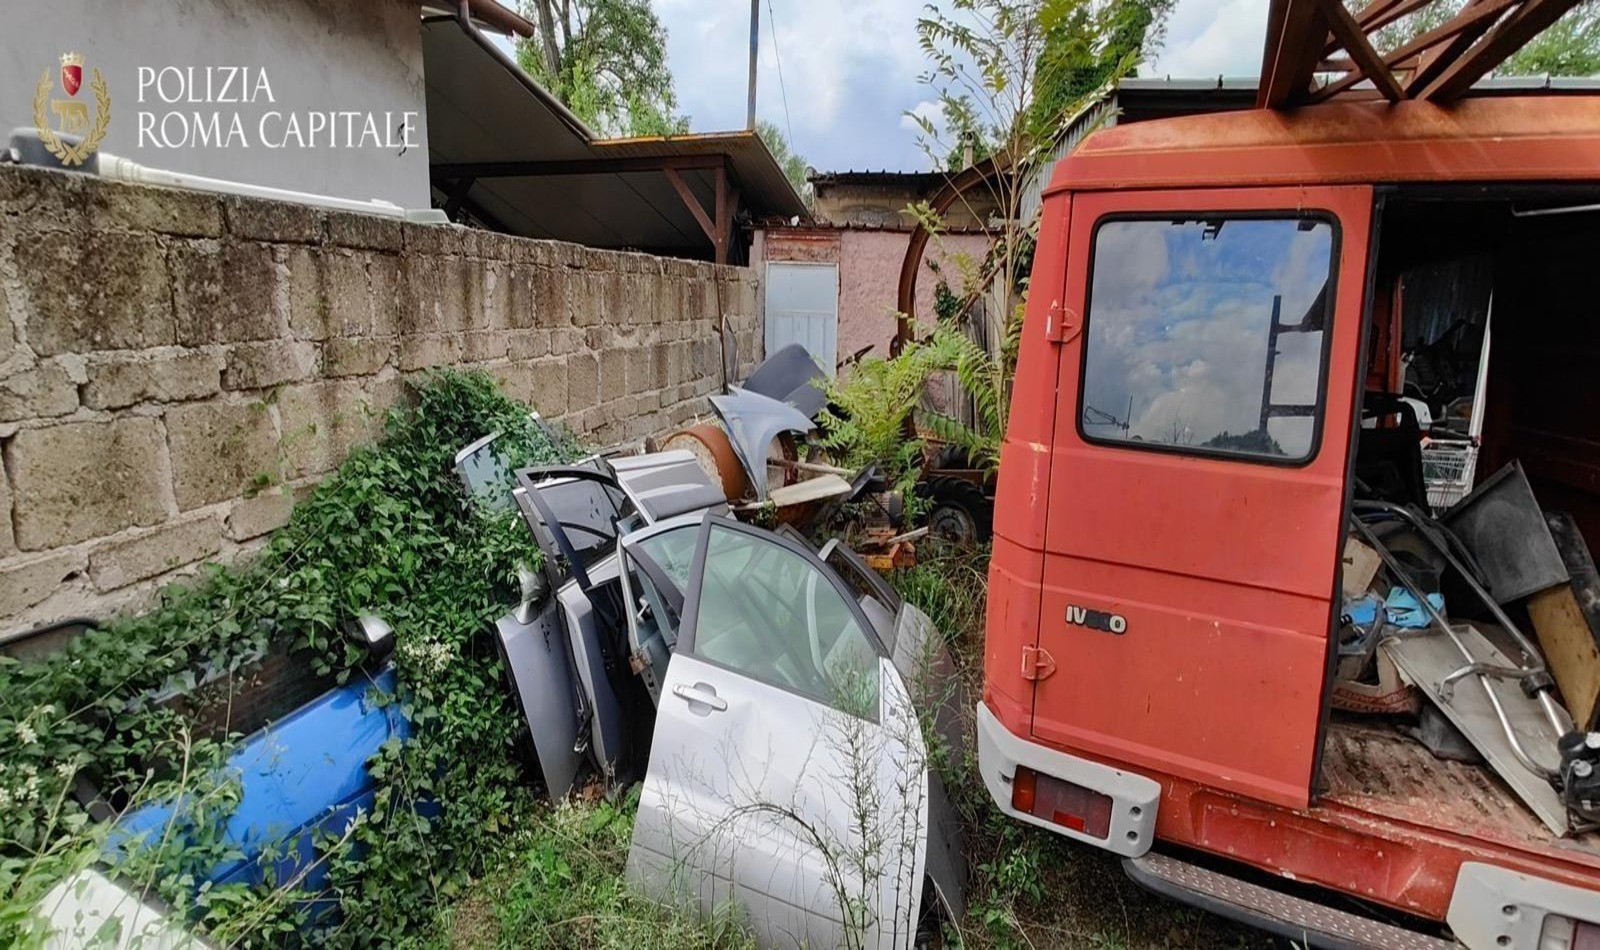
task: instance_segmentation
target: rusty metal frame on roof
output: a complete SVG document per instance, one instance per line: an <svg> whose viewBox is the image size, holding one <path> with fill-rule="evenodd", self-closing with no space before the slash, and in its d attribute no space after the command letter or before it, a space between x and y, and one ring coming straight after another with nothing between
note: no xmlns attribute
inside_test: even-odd
<svg viewBox="0 0 1600 950"><path fill-rule="evenodd" d="M1385 52L1378 49L1373 38L1383 29L1445 0L1371 0L1354 12L1340 0L1271 0L1257 105L1268 108L1287 108L1324 101L1345 93L1375 94L1392 102L1413 99L1445 104L1456 99L1582 0L1470 0L1448 20Z"/></svg>

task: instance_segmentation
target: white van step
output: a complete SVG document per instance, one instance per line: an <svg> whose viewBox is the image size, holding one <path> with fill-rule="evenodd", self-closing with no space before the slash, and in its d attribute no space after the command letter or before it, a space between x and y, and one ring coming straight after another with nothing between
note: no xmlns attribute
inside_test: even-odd
<svg viewBox="0 0 1600 950"><path fill-rule="evenodd" d="M1299 946L1340 950L1460 950L1461 944L1433 937L1287 894L1154 852L1122 862L1130 879L1155 893L1285 937Z"/></svg>

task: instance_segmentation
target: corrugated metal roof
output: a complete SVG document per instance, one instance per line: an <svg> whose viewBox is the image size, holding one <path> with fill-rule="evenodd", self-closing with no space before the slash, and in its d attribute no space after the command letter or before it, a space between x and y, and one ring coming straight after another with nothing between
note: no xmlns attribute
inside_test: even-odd
<svg viewBox="0 0 1600 950"><path fill-rule="evenodd" d="M599 160L721 156L725 159L744 206L756 217L805 217L805 205L757 134L747 131L635 139L600 140L502 51L469 36L452 17L422 20L430 165L435 166L517 162L586 162ZM660 171L629 169L516 177L477 178L465 195L470 210L508 231L527 236L571 241L591 246L625 248L704 257L711 243L668 179ZM681 177L710 214L715 200L715 179L711 169L681 169ZM446 197L441 181L434 183L437 195Z"/></svg>

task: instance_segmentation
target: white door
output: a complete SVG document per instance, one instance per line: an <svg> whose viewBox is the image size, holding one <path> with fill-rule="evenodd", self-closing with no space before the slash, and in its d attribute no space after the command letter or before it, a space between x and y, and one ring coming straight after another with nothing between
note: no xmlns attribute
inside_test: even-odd
<svg viewBox="0 0 1600 950"><path fill-rule="evenodd" d="M837 333L839 286L837 265L832 264L768 262L766 274L765 308L766 318L765 353L770 354L791 343L800 343L830 376L834 374L837 363Z"/></svg>
<svg viewBox="0 0 1600 950"><path fill-rule="evenodd" d="M708 517L699 531L674 651L663 676L647 774L641 794L627 870L632 882L658 898L688 903L708 915L730 900L739 907L761 945L909 947L917 921L926 857L929 811L926 751L906 686L846 587L809 552L793 542L733 521Z"/></svg>

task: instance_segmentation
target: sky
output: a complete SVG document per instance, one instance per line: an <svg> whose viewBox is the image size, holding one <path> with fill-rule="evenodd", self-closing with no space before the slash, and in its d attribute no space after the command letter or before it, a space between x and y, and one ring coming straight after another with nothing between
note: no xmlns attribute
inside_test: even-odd
<svg viewBox="0 0 1600 950"><path fill-rule="evenodd" d="M931 165L907 112L935 112L935 91L918 80L927 65L918 46L915 24L926 0L761 0L757 115L788 131L796 150L817 170L924 170ZM695 132L743 128L745 120L750 6L743 0L655 0L654 6L668 32L668 52L682 112L688 114ZM1163 49L1139 73L1179 77L1252 76L1258 73L1268 0L1178 0Z"/></svg>

